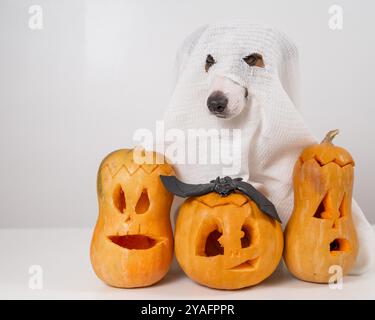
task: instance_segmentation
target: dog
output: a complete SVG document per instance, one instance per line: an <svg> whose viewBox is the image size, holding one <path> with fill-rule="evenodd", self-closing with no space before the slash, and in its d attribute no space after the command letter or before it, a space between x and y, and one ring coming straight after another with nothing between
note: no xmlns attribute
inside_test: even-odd
<svg viewBox="0 0 375 320"><path fill-rule="evenodd" d="M239 115L248 103L248 88L244 87L230 79L222 76L216 76L210 85L209 90L209 94L207 100L207 106L210 112L217 117L223 119L231 119ZM253 66L261 68L264 68L264 64L262 55L255 53L250 55L243 58L243 59L249 66ZM206 58L205 67L205 71L208 72L211 66L216 63L214 57L209 53Z"/></svg>
<svg viewBox="0 0 375 320"><path fill-rule="evenodd" d="M166 128L187 131L192 128L241 130L241 153L236 156L240 162L240 169L232 178L240 177L251 184L268 197L275 206L285 226L293 210L293 194L292 177L294 164L304 148L318 142L307 126L299 110L298 50L291 40L283 33L271 27L236 22L214 24L201 27L188 36L178 51L175 67L175 83L169 106L166 111L164 118ZM353 200L353 219L357 230L360 248L354 273L364 273L374 264L375 235L358 204ZM206 183L223 174L223 165L178 163L173 163L179 179L188 183ZM219 141L227 139L227 145L234 144L237 140L223 135L218 137Z"/></svg>

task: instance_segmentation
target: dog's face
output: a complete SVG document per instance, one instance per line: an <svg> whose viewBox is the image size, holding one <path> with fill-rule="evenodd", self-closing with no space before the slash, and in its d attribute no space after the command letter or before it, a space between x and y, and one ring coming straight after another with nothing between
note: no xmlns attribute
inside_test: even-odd
<svg viewBox="0 0 375 320"><path fill-rule="evenodd" d="M210 82L207 100L208 111L217 117L225 119L230 119L236 117L245 107L248 101L249 89L224 76L214 76ZM241 59L247 64L249 68L254 67L259 67L264 68L263 56L257 53L253 53ZM206 58L205 71L208 73L213 65L217 62L213 56L209 54Z"/></svg>

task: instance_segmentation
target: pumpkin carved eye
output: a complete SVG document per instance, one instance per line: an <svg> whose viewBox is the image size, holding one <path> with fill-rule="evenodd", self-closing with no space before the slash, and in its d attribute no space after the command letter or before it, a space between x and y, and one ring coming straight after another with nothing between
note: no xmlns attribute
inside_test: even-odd
<svg viewBox="0 0 375 320"><path fill-rule="evenodd" d="M323 219L327 219L332 218L333 214L332 213L332 205L330 204L331 196L329 192L327 192L323 199L320 203L316 211L315 210L314 218Z"/></svg>
<svg viewBox="0 0 375 320"><path fill-rule="evenodd" d="M320 203L313 217L315 218L322 219L334 219L335 215L332 203L331 202L331 196L329 191L328 191L321 202ZM341 203L338 209L339 213L339 218L340 218L344 217L347 213L347 200L346 193L344 193ZM334 226L335 228L335 224L334 222Z"/></svg>
<svg viewBox="0 0 375 320"><path fill-rule="evenodd" d="M252 67L254 66L263 68L265 67L262 55L257 53L253 53L249 55L243 58L243 59L248 65Z"/></svg>
<svg viewBox="0 0 375 320"><path fill-rule="evenodd" d="M205 69L206 72L208 72L209 68L216 63L215 59L211 56L213 55L208 54L206 58Z"/></svg>
<svg viewBox="0 0 375 320"><path fill-rule="evenodd" d="M209 257L213 256L222 255L224 254L224 249L221 245L219 241L218 241L222 234L219 230L215 229L215 230L211 232L208 236L206 240L205 249L205 256Z"/></svg>
<svg viewBox="0 0 375 320"><path fill-rule="evenodd" d="M210 257L224 254L224 249L219 240L222 235L222 232L217 228L214 229L214 230L209 233L205 241L204 252L203 256ZM241 239L241 246L242 248L246 248L250 246L251 242L251 230L250 226L246 225L244 225L241 230L243 233L243 235Z"/></svg>
<svg viewBox="0 0 375 320"><path fill-rule="evenodd" d="M113 202L115 206L120 212L120 213L124 213L124 212L126 208L126 201L124 192L120 184L115 189L113 195Z"/></svg>
<svg viewBox="0 0 375 320"><path fill-rule="evenodd" d="M135 210L137 214L143 214L148 211L150 204L147 189L144 189L142 192L140 197L136 205Z"/></svg>

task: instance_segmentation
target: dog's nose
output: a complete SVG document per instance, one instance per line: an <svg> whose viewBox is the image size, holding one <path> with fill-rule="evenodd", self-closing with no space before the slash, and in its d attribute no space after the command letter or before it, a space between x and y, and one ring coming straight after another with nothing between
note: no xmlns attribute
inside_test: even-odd
<svg viewBox="0 0 375 320"><path fill-rule="evenodd" d="M208 97L207 101L207 105L210 112L215 113L223 113L226 108L228 104L228 100L224 93L220 91L215 91Z"/></svg>

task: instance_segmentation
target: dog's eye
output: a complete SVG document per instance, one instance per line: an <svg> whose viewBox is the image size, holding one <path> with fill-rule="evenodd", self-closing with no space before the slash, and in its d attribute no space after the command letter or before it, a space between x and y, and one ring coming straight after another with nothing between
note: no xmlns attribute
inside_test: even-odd
<svg viewBox="0 0 375 320"><path fill-rule="evenodd" d="M264 68L263 67L265 66L264 63L262 55L261 55L257 53L253 53L243 58L244 61L250 66L255 66Z"/></svg>
<svg viewBox="0 0 375 320"><path fill-rule="evenodd" d="M213 55L208 54L210 55L207 55L205 66L205 71L208 72L209 68L214 64L216 63L215 59L211 56Z"/></svg>

